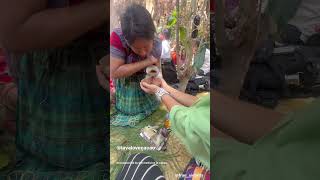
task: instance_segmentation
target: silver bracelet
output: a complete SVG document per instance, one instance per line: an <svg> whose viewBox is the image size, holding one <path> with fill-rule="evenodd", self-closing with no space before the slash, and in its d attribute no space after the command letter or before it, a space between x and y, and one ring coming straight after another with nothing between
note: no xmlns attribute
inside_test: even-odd
<svg viewBox="0 0 320 180"><path fill-rule="evenodd" d="M159 89L155 94L160 101L162 97L162 96L166 94L168 94L169 96L169 94L165 89L161 88L159 88Z"/></svg>

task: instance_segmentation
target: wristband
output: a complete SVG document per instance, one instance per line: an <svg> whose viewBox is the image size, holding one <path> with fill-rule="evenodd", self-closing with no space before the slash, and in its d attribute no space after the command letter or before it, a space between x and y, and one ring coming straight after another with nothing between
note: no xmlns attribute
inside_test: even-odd
<svg viewBox="0 0 320 180"><path fill-rule="evenodd" d="M160 101L162 97L162 96L166 94L168 94L169 96L169 94L165 89L161 88L159 88L157 92L155 94Z"/></svg>

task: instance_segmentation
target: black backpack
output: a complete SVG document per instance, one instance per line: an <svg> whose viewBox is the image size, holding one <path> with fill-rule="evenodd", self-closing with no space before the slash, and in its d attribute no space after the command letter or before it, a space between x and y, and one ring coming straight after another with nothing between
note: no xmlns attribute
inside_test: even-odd
<svg viewBox="0 0 320 180"><path fill-rule="evenodd" d="M287 97L285 98L317 96L319 94L320 74L320 47L302 46L289 46L278 48L274 48L274 44L270 39L264 43L264 45L256 51L256 58L250 65L250 67L245 79L242 91L241 90L240 99L245 100L260 105L271 108L274 108L278 103L279 98Z"/></svg>

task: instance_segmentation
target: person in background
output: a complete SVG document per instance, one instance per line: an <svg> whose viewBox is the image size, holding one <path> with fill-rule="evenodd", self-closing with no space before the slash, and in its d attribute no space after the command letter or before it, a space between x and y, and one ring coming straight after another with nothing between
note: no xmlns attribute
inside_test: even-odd
<svg viewBox="0 0 320 180"><path fill-rule="evenodd" d="M170 32L168 29L164 29L162 33L164 38L164 39L162 42L162 46L161 61L162 75L163 77L169 84L173 84L178 83L176 68L173 62L171 57L170 38Z"/></svg>
<svg viewBox="0 0 320 180"><path fill-rule="evenodd" d="M149 116L159 107L159 103L155 96L146 93L141 90L139 85L140 81L146 77L145 69L149 66L156 64L159 68L161 52L161 42L155 38L156 29L151 16L147 9L140 5L132 4L125 11L120 18L121 28L117 28L111 33L110 40L110 75L116 88L115 99L115 106L116 112L111 115L111 125L118 126L127 126L134 127L139 122Z"/></svg>
<svg viewBox="0 0 320 180"><path fill-rule="evenodd" d="M106 139L107 135L106 123L107 93L99 84L97 76L97 69L98 61L109 52L105 47L105 36L107 29L107 9L108 3L104 0L27 0L1 0L0 5L0 43L10 56L17 55L18 59L9 59L10 62L15 60L19 69L17 83L18 91L17 114L16 156L6 172L8 179L18 179L32 176L33 179L82 179L88 176L94 179L103 176L108 164ZM79 174L79 170L87 172L86 174Z"/></svg>

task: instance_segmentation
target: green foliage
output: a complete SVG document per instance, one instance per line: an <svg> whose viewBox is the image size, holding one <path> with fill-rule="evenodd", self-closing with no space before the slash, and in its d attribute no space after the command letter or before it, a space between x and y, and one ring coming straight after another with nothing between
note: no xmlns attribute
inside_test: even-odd
<svg viewBox="0 0 320 180"><path fill-rule="evenodd" d="M167 28L169 29L174 28L175 24L176 26L177 18L177 12L178 11L174 10L173 11L171 14L171 15L168 20L167 24Z"/></svg>
<svg viewBox="0 0 320 180"><path fill-rule="evenodd" d="M182 44L185 44L187 39L187 29L185 27L181 26L179 28L179 38Z"/></svg>
<svg viewBox="0 0 320 180"><path fill-rule="evenodd" d="M201 68L204 62L205 58L205 54L208 44L209 43L204 43L202 42L199 47L197 52L194 58L194 62L193 67L198 70L199 69Z"/></svg>
<svg viewBox="0 0 320 180"><path fill-rule="evenodd" d="M172 15L173 17L177 18L177 10L173 10Z"/></svg>

